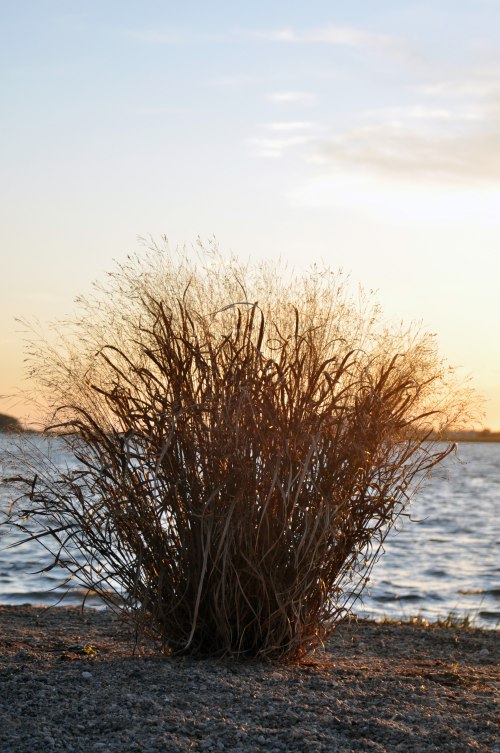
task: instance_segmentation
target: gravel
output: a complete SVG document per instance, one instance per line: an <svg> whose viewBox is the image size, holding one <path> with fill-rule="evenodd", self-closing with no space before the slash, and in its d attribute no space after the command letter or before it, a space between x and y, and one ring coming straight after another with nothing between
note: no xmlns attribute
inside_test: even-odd
<svg viewBox="0 0 500 753"><path fill-rule="evenodd" d="M494 689L498 676L498 634L493 631L364 621L339 628L323 651L297 665L163 656L150 643L138 647L126 627L110 612L58 607L50 609L0 606L0 753L41 753L63 751L70 753L108 753L190 751L249 753L321 752L335 753L399 751L406 753L481 751L499 753L495 711Z"/></svg>

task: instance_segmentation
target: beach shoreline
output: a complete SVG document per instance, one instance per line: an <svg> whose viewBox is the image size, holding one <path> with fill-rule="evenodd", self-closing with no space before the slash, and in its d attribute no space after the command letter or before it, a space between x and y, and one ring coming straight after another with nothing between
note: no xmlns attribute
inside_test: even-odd
<svg viewBox="0 0 500 753"><path fill-rule="evenodd" d="M0 606L0 694L3 700L0 710L0 753L41 753L47 751L122 753L129 751L222 751L279 753L289 751L361 752L496 751L494 688L498 680L498 635L495 631L366 621L344 625L334 633L325 650L297 665L163 656L148 642L137 646L132 631L110 612L63 607Z"/></svg>

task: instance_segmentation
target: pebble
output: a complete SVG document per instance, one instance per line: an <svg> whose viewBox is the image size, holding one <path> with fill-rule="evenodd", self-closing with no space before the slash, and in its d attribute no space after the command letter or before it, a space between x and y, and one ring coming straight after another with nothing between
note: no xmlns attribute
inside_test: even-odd
<svg viewBox="0 0 500 753"><path fill-rule="evenodd" d="M88 681L89 680L91 680L93 676L91 672L87 671L83 671L81 674L82 678Z"/></svg>

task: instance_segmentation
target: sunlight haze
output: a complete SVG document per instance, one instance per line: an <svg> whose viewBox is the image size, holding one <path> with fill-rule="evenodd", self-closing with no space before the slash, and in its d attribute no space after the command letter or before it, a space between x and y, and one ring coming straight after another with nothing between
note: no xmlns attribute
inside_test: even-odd
<svg viewBox="0 0 500 753"><path fill-rule="evenodd" d="M74 311L74 299L128 254L141 250L138 238L167 236L171 246L216 238L222 251L247 259L281 258L298 270L317 263L349 272L353 285L373 290L388 320L419 321L437 336L441 353L485 397L485 417L477 425L500 431L500 4L497 0L414 2L390 0L343 3L319 2L192 3L109 1L20 0L0 5L2 114L0 332L0 410L30 421L30 410L16 392L27 387L23 369L23 329L16 317L49 322Z"/></svg>

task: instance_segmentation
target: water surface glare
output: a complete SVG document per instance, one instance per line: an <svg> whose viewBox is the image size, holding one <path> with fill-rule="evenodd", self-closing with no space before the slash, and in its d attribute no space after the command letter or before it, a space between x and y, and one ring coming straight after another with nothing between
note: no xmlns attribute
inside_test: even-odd
<svg viewBox="0 0 500 753"><path fill-rule="evenodd" d="M385 542L385 553L375 565L368 588L354 610L361 616L403 618L418 615L428 619L445 618L451 613L461 616L469 615L476 624L486 627L498 627L500 623L500 524L498 515L500 496L500 443L460 443L456 457L451 456L434 473L414 500L409 510L412 519L402 517ZM36 574L52 560L39 544L31 543L12 549L5 548L19 535L0 527L0 603L55 604L66 590L61 587L61 569ZM71 459L57 438L30 437L29 441L42 446L56 464L71 464ZM0 479L15 472L15 465L7 456L12 447L12 439L0 433ZM81 604L82 591L74 587L64 598L64 604ZM12 499L5 484L0 484L0 509L5 509Z"/></svg>

